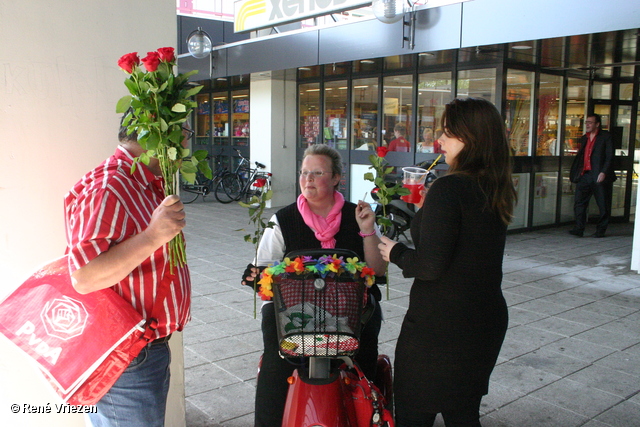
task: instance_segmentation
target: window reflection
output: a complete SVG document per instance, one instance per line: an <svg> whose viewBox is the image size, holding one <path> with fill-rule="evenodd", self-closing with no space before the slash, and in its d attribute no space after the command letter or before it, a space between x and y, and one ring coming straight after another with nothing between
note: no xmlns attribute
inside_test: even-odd
<svg viewBox="0 0 640 427"><path fill-rule="evenodd" d="M574 78L568 78L566 102L564 154L575 156L578 150L578 141L583 133L583 124L586 108L587 81Z"/></svg>
<svg viewBox="0 0 640 427"><path fill-rule="evenodd" d="M407 152L413 151L411 145L413 139L412 104L414 89L412 76L407 75L405 76L393 76L384 78L384 89L383 104L384 108L383 117L383 144L387 146L390 151Z"/></svg>
<svg viewBox="0 0 640 427"><path fill-rule="evenodd" d="M441 153L440 145L436 141L442 131L440 128L440 119L444 111L445 106L452 98L452 72L441 72L437 73L420 74L418 78L418 142L416 148L417 153Z"/></svg>
<svg viewBox="0 0 640 427"><path fill-rule="evenodd" d="M495 104L496 80L496 68L490 68L488 69L462 70L458 73L457 96L460 97L470 97L483 98Z"/></svg>
<svg viewBox="0 0 640 427"><path fill-rule="evenodd" d="M533 86L534 73L525 71L509 69L507 73L506 119L506 128L513 154L517 156L525 156L530 155L531 125L531 101Z"/></svg>
<svg viewBox="0 0 640 427"><path fill-rule="evenodd" d="M594 82L592 89L592 99L604 99L608 100L612 98L612 91L613 85L610 83Z"/></svg>
<svg viewBox="0 0 640 427"><path fill-rule="evenodd" d="M541 74L538 99L539 104L538 109L538 125L536 134L537 138L536 143L536 155L541 156L556 156L560 155L559 140L559 102L561 90L562 78L559 76L545 74Z"/></svg>
<svg viewBox="0 0 640 427"><path fill-rule="evenodd" d="M616 155L625 156L629 154L629 146L632 117L632 107L629 105L622 105L618 107L617 114L616 124L615 128L621 137L621 141L614 141L614 143L618 143L620 145L614 147L616 150ZM636 149L639 149L638 142L636 142Z"/></svg>
<svg viewBox="0 0 640 427"><path fill-rule="evenodd" d="M311 83L309 84L303 84L299 85L299 137L298 139L299 147L304 148L308 146L319 142L318 140L320 129L320 87L319 83Z"/></svg>
<svg viewBox="0 0 640 427"><path fill-rule="evenodd" d="M248 90L239 90L231 92L233 110L232 111L232 128L228 131L232 132L232 145L237 146L248 146L249 130L249 107L250 103Z"/></svg>
<svg viewBox="0 0 640 427"><path fill-rule="evenodd" d="M541 51L541 59L540 59L542 67L562 67L564 63L564 37L554 38L546 39L542 40Z"/></svg>
<svg viewBox="0 0 640 427"><path fill-rule="evenodd" d="M229 101L227 92L212 93L213 101L213 125L214 145L229 145L228 139L229 133Z"/></svg>
<svg viewBox="0 0 640 427"><path fill-rule="evenodd" d="M323 137L326 144L340 150L347 150L347 100L348 90L346 79L340 81L326 82L324 89L324 101L325 105L324 112L325 122L323 130Z"/></svg>
<svg viewBox="0 0 640 427"><path fill-rule="evenodd" d="M352 94L353 118L352 128L353 126L352 144L351 148L359 150L375 150L377 146L378 128L378 78L353 79Z"/></svg>

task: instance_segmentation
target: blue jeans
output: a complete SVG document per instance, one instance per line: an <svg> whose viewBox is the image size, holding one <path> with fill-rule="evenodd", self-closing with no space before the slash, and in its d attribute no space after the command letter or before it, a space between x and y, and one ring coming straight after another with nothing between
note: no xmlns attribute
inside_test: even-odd
<svg viewBox="0 0 640 427"><path fill-rule="evenodd" d="M98 413L89 415L93 427L164 427L166 404L170 379L170 372L169 368L171 357L168 342L145 346L140 354L135 358L109 391L97 404Z"/></svg>

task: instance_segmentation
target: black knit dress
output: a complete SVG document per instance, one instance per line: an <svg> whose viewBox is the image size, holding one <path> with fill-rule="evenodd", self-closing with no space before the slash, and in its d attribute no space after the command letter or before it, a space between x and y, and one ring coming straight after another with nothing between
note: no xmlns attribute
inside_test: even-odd
<svg viewBox="0 0 640 427"><path fill-rule="evenodd" d="M420 420L425 414L457 409L469 399L487 394L489 378L498 356L506 332L508 320L507 306L501 291L502 263L506 237L506 225L486 206L486 198L472 177L453 174L435 180L427 195L423 208L418 211L411 227L411 233L416 249L410 249L402 244L395 245L390 254L390 260L401 268L404 276L415 278L410 293L409 305L396 346L394 390L397 416L405 420Z"/></svg>

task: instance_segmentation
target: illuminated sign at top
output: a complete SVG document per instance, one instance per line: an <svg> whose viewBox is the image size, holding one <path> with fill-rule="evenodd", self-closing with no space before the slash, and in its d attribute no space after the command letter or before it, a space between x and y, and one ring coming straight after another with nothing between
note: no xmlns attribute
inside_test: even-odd
<svg viewBox="0 0 640 427"><path fill-rule="evenodd" d="M234 24L234 32L242 32L264 28L286 23L346 10L353 9L370 5L372 1L354 0L236 0L234 4L235 19Z"/></svg>

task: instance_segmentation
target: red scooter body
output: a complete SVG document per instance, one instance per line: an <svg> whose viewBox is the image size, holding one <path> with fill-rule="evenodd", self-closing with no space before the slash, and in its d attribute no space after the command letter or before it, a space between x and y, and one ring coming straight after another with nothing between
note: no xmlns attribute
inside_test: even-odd
<svg viewBox="0 0 640 427"><path fill-rule="evenodd" d="M289 380L290 384L283 419L282 427L375 427L380 426L393 427L394 423L390 412L385 407L385 399L376 386L368 381L360 369L355 365L351 369L343 365L327 379L312 379L300 376L297 369ZM389 358L382 354L379 360L379 364L383 364ZM390 369L384 372L390 375Z"/></svg>
<svg viewBox="0 0 640 427"><path fill-rule="evenodd" d="M296 370L290 380L282 427L308 427L312 426L333 427L349 427L358 426L352 401L349 397L351 393L345 388L344 372L340 371L327 380L301 378Z"/></svg>

